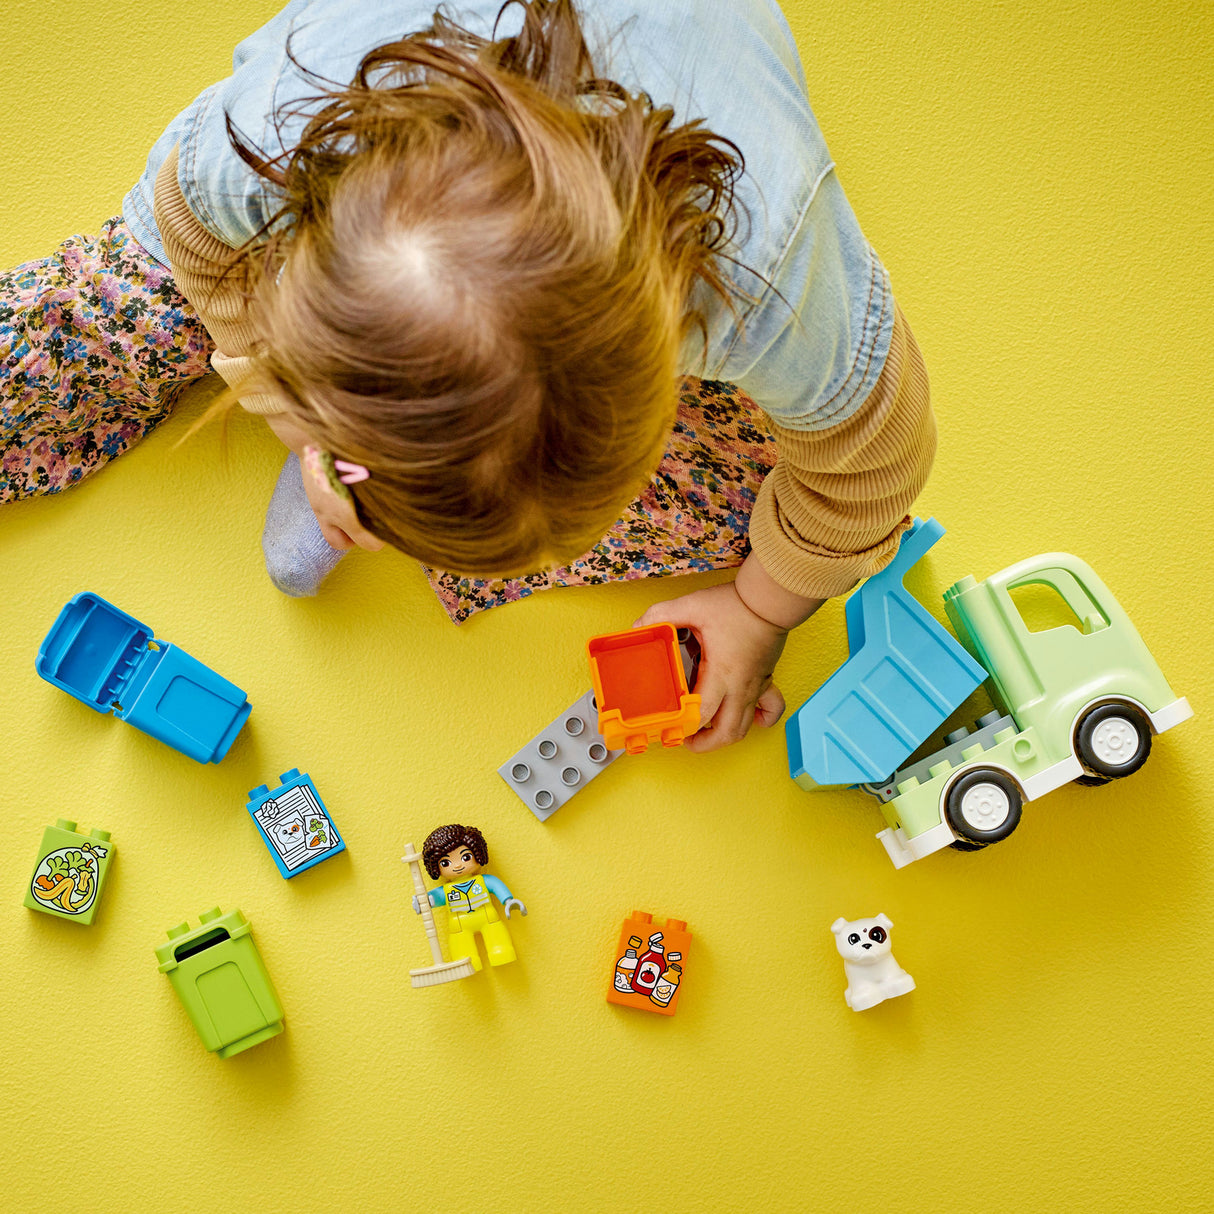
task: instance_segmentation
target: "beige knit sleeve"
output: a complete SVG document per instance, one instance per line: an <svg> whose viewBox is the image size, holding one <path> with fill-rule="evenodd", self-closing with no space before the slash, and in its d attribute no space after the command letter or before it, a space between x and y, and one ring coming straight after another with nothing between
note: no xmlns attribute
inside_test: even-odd
<svg viewBox="0 0 1214 1214"><path fill-rule="evenodd" d="M878 571L891 559L910 520L906 513L928 477L936 447L936 427L930 404L929 383L922 356L901 310L896 309L891 345L883 371L868 398L852 416L837 426L817 431L792 430L772 423L779 447L778 461L762 485L751 517L750 538L753 551L766 572L785 589L808 598L828 598L845 593L859 581Z"/></svg>
<svg viewBox="0 0 1214 1214"><path fill-rule="evenodd" d="M218 348L211 358L212 366L238 395L241 405L251 413L276 413L284 410L281 400L258 388L258 366L254 354L255 339L247 298L248 283L243 267L226 272L234 250L205 229L189 208L178 182L178 148L172 149L158 173L154 190L154 214L176 286L195 309Z"/></svg>

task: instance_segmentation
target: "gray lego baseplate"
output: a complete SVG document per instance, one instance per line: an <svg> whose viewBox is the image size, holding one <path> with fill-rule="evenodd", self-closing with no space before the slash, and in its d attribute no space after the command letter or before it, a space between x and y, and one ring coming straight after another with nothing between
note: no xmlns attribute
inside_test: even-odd
<svg viewBox="0 0 1214 1214"><path fill-rule="evenodd" d="M944 735L946 746L897 771L887 780L879 784L866 784L861 787L882 802L888 802L898 795L898 785L913 777L926 784L931 779L930 768L944 760L956 765L962 762L962 752L975 744L988 748L994 743L995 734L1009 727L1017 729L1013 718L993 711L978 717L974 731L962 726Z"/></svg>
<svg viewBox="0 0 1214 1214"><path fill-rule="evenodd" d="M604 769L624 754L624 750L608 751L597 729L597 707L591 689L497 770L500 775L540 821L544 821Z"/></svg>
<svg viewBox="0 0 1214 1214"><path fill-rule="evenodd" d="M589 690L498 770L499 774L540 821L545 821L604 769L627 752L608 750L597 728L598 712L593 690ZM690 628L679 628L677 632L683 669L689 688L695 688L701 654L698 640Z"/></svg>

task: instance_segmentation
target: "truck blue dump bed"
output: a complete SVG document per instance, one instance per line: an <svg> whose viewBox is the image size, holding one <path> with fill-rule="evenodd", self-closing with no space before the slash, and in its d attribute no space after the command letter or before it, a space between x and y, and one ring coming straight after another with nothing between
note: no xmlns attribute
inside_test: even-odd
<svg viewBox="0 0 1214 1214"><path fill-rule="evenodd" d="M850 657L786 722L790 775L804 787L882 782L987 678L987 673L902 585L907 572L945 532L935 519L917 520L903 536L895 559L850 596L845 609Z"/></svg>

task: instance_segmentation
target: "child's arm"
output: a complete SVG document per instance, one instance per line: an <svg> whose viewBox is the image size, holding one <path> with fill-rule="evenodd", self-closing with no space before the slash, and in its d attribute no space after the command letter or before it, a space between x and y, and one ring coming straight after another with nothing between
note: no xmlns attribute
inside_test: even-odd
<svg viewBox="0 0 1214 1214"><path fill-rule="evenodd" d="M798 429L771 417L781 456L761 487L752 515L750 535L754 555L773 579L792 594L824 598L845 594L859 581L882 569L892 558L909 523L907 513L927 479L934 457L937 438L926 369L915 338L900 311L895 308L893 331L881 374L859 408L842 422L820 429Z"/></svg>
<svg viewBox="0 0 1214 1214"><path fill-rule="evenodd" d="M840 425L819 431L792 430L773 422L781 457L763 485L750 520L752 549L734 581L655 605L637 623L670 622L695 628L704 648L697 688L702 697L702 730L686 742L691 751L711 750L742 738L752 724L773 725L784 711L784 698L771 680L789 630L810 617L826 598L846 592L858 581L882 568L896 551L909 508L929 473L936 439L925 367L910 329L897 312L889 355L873 390L855 413Z"/></svg>

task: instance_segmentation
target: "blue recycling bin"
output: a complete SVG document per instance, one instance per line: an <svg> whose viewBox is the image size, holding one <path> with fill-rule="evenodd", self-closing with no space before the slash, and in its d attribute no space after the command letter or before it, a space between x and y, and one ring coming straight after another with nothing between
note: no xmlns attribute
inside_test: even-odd
<svg viewBox="0 0 1214 1214"><path fill-rule="evenodd" d="M153 630L92 592L81 592L65 605L40 647L35 665L38 675L101 713L110 713L201 763L221 761L252 711L245 692L172 643L153 638Z"/></svg>
<svg viewBox="0 0 1214 1214"><path fill-rule="evenodd" d="M804 787L881 783L987 678L987 672L906 589L902 579L945 532L936 519L916 520L902 536L894 561L855 590L845 605L850 658L787 720L786 733L791 778Z"/></svg>

